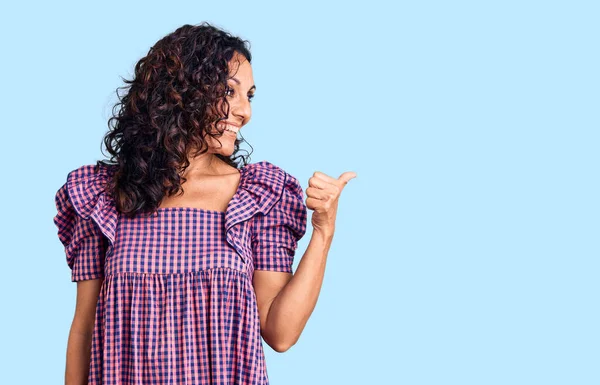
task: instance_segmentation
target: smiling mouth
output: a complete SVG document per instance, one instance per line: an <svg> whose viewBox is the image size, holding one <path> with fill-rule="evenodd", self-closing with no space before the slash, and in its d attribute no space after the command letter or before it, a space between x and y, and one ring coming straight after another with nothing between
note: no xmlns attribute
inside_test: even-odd
<svg viewBox="0 0 600 385"><path fill-rule="evenodd" d="M218 126L221 128L224 128L224 130L229 132L233 134L237 134L239 132L240 128L229 124L225 125L222 124Z"/></svg>

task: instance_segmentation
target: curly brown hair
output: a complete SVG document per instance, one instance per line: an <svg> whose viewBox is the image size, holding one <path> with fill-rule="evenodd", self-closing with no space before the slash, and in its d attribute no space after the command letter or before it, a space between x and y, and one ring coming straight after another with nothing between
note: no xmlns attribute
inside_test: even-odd
<svg viewBox="0 0 600 385"><path fill-rule="evenodd" d="M154 44L146 55L136 65L133 80L122 79L128 85L117 88L118 103L113 107L113 116L108 120L109 131L102 140L111 156L109 161L98 161L97 165L109 166L114 172L108 187L118 209L124 215L133 216L139 213L152 213L157 209L165 194L172 195L182 191L181 185L186 179L181 175L189 165L188 154L199 155L209 151L204 136L209 135L217 140L224 131L212 132L217 123L228 118L230 107L226 97L229 72L229 61L237 54L241 54L250 64L251 56L248 42L206 22L198 25L183 25ZM236 139L233 153L229 158L220 154L214 155L237 169L240 165L239 158L247 165L249 156L238 155L240 143L245 139ZM122 97L118 92L122 89L128 90Z"/></svg>

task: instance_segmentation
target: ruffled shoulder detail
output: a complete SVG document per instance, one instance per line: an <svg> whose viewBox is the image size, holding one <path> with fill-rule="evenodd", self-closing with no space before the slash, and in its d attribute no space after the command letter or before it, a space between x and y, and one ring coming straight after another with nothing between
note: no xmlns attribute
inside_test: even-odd
<svg viewBox="0 0 600 385"><path fill-rule="evenodd" d="M241 225L259 213L267 215L275 205L282 197L287 173L281 168L267 161L261 161L256 163L249 164L240 169L241 176L238 188L228 207L225 216L226 239L229 244L236 249L242 258L247 262L252 249L248 242L242 242L249 237L249 226Z"/></svg>
<svg viewBox="0 0 600 385"><path fill-rule="evenodd" d="M96 223L102 232L114 246L118 219L118 212L111 196L105 192L105 186L116 170L116 166L94 165L84 165L70 172L67 177L66 187L69 199L77 214L84 219L92 218Z"/></svg>
<svg viewBox="0 0 600 385"><path fill-rule="evenodd" d="M294 257L300 240L305 235L307 223L307 207L304 202L304 192L297 178L290 174L284 172L285 178L281 196L277 199L276 204L264 214L255 215L251 223L252 266L254 270L263 270L293 273L293 267Z"/></svg>

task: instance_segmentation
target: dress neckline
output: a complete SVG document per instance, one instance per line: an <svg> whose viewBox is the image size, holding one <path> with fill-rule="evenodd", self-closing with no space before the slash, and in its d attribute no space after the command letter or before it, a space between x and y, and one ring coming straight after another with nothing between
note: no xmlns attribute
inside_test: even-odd
<svg viewBox="0 0 600 385"><path fill-rule="evenodd" d="M156 209L156 213L168 212L172 211L197 212L223 216L225 215L227 211L222 211L205 209L201 208L191 207L187 207L173 206L171 207L166 207L158 208Z"/></svg>
<svg viewBox="0 0 600 385"><path fill-rule="evenodd" d="M240 169L236 169L240 174L240 178L235 192L228 204L225 211L213 210L195 207L183 206L174 206L158 208L155 211L156 214L167 213L171 211L197 212L220 216L224 216L228 212L230 207L232 203L238 196L242 186L246 168L251 164L247 164Z"/></svg>

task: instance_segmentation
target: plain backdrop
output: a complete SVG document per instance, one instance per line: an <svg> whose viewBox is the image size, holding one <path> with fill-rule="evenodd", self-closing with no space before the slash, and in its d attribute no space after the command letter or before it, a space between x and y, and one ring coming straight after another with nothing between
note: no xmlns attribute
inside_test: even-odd
<svg viewBox="0 0 600 385"><path fill-rule="evenodd" d="M298 343L282 355L264 345L271 385L318 384L544 384L600 384L599 283L599 93L599 5L593 1L369 1L358 2L140 1L64 2L15 2L4 5L0 20L2 139L1 159L2 249L0 340L0 384L63 384L67 336L74 311L76 291L54 223L54 195L72 169L104 159L100 146L122 77L131 78L135 64L157 40L184 24L208 21L251 42L256 93L252 119L243 132L252 162L270 160L298 178L305 190L315 170L336 177L346 171L357 172L340 197L337 225L319 301ZM299 244L294 271L311 237L310 212L308 233Z"/></svg>

